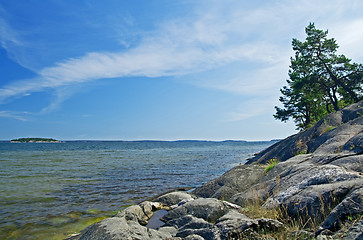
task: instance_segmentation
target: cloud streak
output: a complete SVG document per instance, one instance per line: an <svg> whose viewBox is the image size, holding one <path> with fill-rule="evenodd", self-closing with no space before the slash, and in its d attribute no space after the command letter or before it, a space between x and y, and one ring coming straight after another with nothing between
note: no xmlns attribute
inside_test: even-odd
<svg viewBox="0 0 363 240"><path fill-rule="evenodd" d="M29 120L23 116L29 113L25 112L21 112L7 111L0 111L0 117L11 118L19 120L25 122Z"/></svg>
<svg viewBox="0 0 363 240"><path fill-rule="evenodd" d="M18 46L22 44L18 37L16 33L8 24L4 19L0 17L0 42L1 46L5 49L7 49L14 45ZM0 5L0 13L3 12Z"/></svg>
<svg viewBox="0 0 363 240"><path fill-rule="evenodd" d="M220 90L241 93L252 92L251 88L256 92L280 86L286 77L287 62L291 53L290 46L282 45L291 36L286 36L297 26L305 27L304 19L317 20L317 15L328 15L331 11L340 20L349 9L342 1L324 1L317 3L313 1L303 1L298 4L293 1L286 1L282 4L272 5L256 9L246 9L238 7L238 1L230 4L219 5L216 1L211 7L201 6L204 11L197 11L196 17L189 19L174 19L159 25L158 30L145 34L138 46L117 52L89 52L79 57L70 58L39 70L37 78L22 80L10 84L0 88L0 103L4 103L12 99L47 89L56 89L106 78L119 78L133 76L155 77L174 76L180 76L202 72L238 62L242 64L255 63L256 67L250 71L246 70L239 75L226 79L196 80L193 84L205 87L215 88ZM17 38L15 31L11 30L4 20L0 19L1 44L6 48L9 44L21 44ZM356 29L357 24L361 24L362 19L353 19L345 22L346 29L355 29L354 36L348 39L343 38L344 41L355 45L362 42L363 32ZM51 110L68 96L63 95L45 110ZM345 32L343 28L335 28L340 31L338 36ZM339 5L339 12L334 12ZM359 1L354 4L362 6ZM297 24L298 20L303 23Z"/></svg>

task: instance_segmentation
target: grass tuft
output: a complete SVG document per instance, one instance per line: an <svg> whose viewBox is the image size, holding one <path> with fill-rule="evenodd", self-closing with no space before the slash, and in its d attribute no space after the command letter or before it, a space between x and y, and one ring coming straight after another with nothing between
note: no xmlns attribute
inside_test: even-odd
<svg viewBox="0 0 363 240"><path fill-rule="evenodd" d="M274 159L270 159L267 163L267 166L265 168L265 173L269 172L273 167L279 163L280 162L276 159L278 158L272 158Z"/></svg>

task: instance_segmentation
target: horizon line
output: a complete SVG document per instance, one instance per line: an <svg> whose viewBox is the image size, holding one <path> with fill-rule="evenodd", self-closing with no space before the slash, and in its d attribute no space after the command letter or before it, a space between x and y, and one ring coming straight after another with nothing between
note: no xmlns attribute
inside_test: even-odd
<svg viewBox="0 0 363 240"><path fill-rule="evenodd" d="M279 141L283 139L258 140L235 140L231 139L221 140L216 140L196 139L188 139L168 140L147 139L129 140L124 140L118 139L120 140L102 139L76 139L72 140L68 139L69 140L54 139L63 142L260 142ZM10 140L4 139L6 140L0 140L0 142L9 142L13 140L14 139L8 139Z"/></svg>

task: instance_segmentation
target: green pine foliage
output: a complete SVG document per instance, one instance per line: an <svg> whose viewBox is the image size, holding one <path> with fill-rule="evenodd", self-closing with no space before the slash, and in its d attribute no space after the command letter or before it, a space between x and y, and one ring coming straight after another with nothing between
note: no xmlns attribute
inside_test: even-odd
<svg viewBox="0 0 363 240"><path fill-rule="evenodd" d="M343 55L337 55L338 44L334 38L327 38L328 31L316 29L314 23L310 23L305 30L307 36L304 42L294 39L292 41L292 46L295 54L291 59L291 63L289 73L289 78L287 81L287 85L280 89L282 95L279 99L283 106L283 108L275 106L276 111L275 118L284 122L290 119L294 120L298 129L302 130L310 127L323 117L331 112L336 111L347 105L358 101L362 99L363 91L362 87L363 81L363 65L355 63Z"/></svg>

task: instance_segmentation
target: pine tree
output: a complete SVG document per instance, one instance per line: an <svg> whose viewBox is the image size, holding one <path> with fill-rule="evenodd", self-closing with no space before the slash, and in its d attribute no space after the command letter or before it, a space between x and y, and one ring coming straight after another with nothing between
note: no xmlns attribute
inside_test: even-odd
<svg viewBox="0 0 363 240"><path fill-rule="evenodd" d="M334 38L327 38L328 31L316 29L314 24L310 23L305 30L307 36L304 42L294 39L292 41L292 45L295 55L291 59L291 63L289 73L288 86L284 86L281 90L282 95L279 100L283 103L283 108L276 106L276 111L275 118L285 122L293 117L298 129L305 129L309 127L324 116L332 111L336 111L349 104L358 101L362 98L363 68L362 64L351 63L351 60L342 55L337 54L338 45Z"/></svg>

